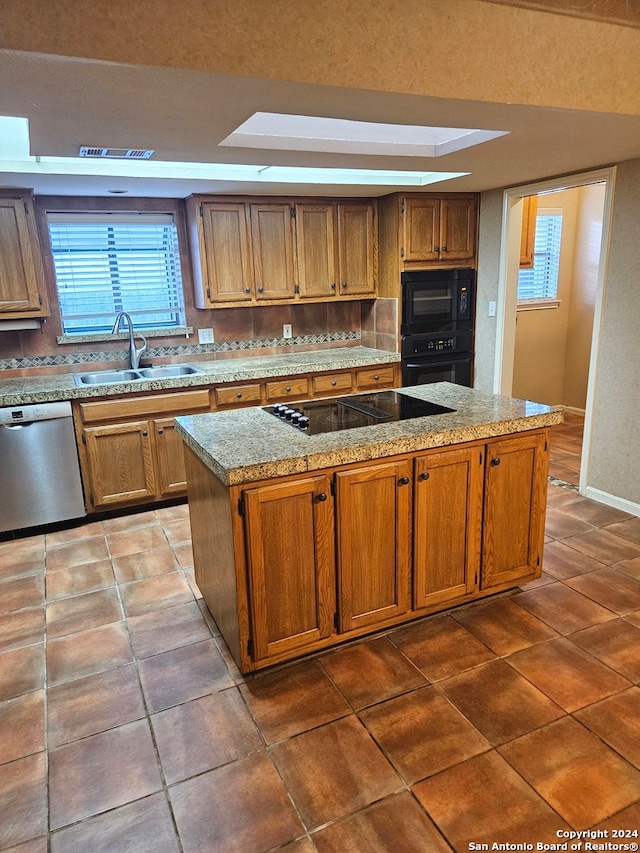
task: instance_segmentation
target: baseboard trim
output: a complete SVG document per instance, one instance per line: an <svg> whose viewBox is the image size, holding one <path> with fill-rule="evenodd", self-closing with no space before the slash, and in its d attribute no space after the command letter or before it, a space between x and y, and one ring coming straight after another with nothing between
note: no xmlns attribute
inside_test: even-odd
<svg viewBox="0 0 640 853"><path fill-rule="evenodd" d="M592 487L587 487L582 495L588 498L637 516L640 516L640 503L626 500Z"/></svg>
<svg viewBox="0 0 640 853"><path fill-rule="evenodd" d="M585 415L585 409L578 408L569 406L563 406L563 411L584 417Z"/></svg>

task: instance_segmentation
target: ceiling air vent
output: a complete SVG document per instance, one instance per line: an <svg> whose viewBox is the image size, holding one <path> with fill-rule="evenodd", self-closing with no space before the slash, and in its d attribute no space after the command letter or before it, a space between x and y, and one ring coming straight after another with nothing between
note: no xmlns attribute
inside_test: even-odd
<svg viewBox="0 0 640 853"><path fill-rule="evenodd" d="M114 148L110 148L93 146L81 146L79 152L79 157L96 158L127 159L149 159L155 152L155 150Z"/></svg>

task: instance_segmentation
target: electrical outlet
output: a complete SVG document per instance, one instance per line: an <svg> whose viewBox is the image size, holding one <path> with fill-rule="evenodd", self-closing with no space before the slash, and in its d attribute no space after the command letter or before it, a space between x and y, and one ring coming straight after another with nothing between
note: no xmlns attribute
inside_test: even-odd
<svg viewBox="0 0 640 853"><path fill-rule="evenodd" d="M490 301L489 304L488 316L493 317L497 316L496 315L496 302L494 301Z"/></svg>
<svg viewBox="0 0 640 853"><path fill-rule="evenodd" d="M202 328L198 330L198 343L203 344L214 343L214 332L213 328Z"/></svg>
<svg viewBox="0 0 640 853"><path fill-rule="evenodd" d="M290 324L283 324L283 338L286 339L291 339L292 337L292 325Z"/></svg>

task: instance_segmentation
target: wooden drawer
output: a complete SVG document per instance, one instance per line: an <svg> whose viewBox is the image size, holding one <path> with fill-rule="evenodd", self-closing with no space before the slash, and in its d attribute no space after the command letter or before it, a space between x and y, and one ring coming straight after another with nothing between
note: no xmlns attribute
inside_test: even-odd
<svg viewBox="0 0 640 853"><path fill-rule="evenodd" d="M308 396L308 379L305 377L296 379L267 382L266 387L266 397L268 401L285 399L289 398L293 399L297 399Z"/></svg>
<svg viewBox="0 0 640 853"><path fill-rule="evenodd" d="M347 393L352 390L353 382L351 373L339 373L333 374L321 375L312 377L312 385L313 393L321 394L334 392L339 393Z"/></svg>
<svg viewBox="0 0 640 853"><path fill-rule="evenodd" d="M79 407L82 423L92 423L108 420L117 420L126 418L161 415L171 413L191 413L210 410L209 389L196 390L150 396L123 398L87 403L80 403Z"/></svg>
<svg viewBox="0 0 640 853"><path fill-rule="evenodd" d="M358 389L381 387L392 387L394 383L394 370L392 366L384 366L377 368L370 368L357 371L356 376Z"/></svg>
<svg viewBox="0 0 640 853"><path fill-rule="evenodd" d="M237 406L259 404L261 401L261 387L259 383L219 387L214 389L215 401L217 406Z"/></svg>

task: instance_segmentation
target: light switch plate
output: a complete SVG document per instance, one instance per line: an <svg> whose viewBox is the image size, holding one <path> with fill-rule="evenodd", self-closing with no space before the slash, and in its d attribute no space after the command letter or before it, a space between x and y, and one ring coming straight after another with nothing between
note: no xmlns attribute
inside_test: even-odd
<svg viewBox="0 0 640 853"><path fill-rule="evenodd" d="M283 324L283 338L286 339L291 339L292 337L292 325L290 324Z"/></svg>
<svg viewBox="0 0 640 853"><path fill-rule="evenodd" d="M214 332L213 328L202 328L198 330L198 340L200 344L214 343Z"/></svg>

